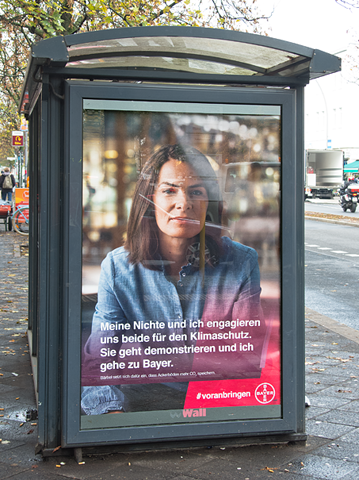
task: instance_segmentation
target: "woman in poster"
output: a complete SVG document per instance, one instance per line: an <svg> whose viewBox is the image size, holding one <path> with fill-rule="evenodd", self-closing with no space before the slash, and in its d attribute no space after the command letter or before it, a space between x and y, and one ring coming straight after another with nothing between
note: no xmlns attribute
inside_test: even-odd
<svg viewBox="0 0 359 480"><path fill-rule="evenodd" d="M138 180L129 219L125 245L109 253L102 264L96 309L93 319L91 334L85 346L82 373L82 411L90 415L124 411L165 410L183 408L188 381L254 378L259 377L265 353L265 324L261 314L259 270L256 251L222 236L221 218L222 205L218 180L210 163L204 155L194 148L169 145L161 148L147 161Z"/></svg>

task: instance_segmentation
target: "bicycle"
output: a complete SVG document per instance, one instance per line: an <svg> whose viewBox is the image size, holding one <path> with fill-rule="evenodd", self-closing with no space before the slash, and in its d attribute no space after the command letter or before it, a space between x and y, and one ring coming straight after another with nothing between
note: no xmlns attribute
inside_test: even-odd
<svg viewBox="0 0 359 480"><path fill-rule="evenodd" d="M23 235L29 235L29 205L22 205L20 206L15 208L15 210L11 218L12 225L15 231L20 234Z"/></svg>

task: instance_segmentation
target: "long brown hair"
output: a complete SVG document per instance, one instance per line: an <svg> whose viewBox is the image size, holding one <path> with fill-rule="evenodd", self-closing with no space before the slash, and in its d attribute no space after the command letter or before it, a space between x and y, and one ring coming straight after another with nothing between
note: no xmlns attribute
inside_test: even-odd
<svg viewBox="0 0 359 480"><path fill-rule="evenodd" d="M158 269L158 256L159 250L158 229L154 212L154 206L149 201L152 197L156 188L160 171L163 165L171 159L188 162L201 177L208 196L208 204L205 231L205 242L210 252L211 264L215 264L220 252L222 204L221 197L216 174L207 158L200 152L192 147L177 144L163 146L151 156L144 166L136 185L127 228L127 236L124 248L129 251L129 261L134 264L139 263L150 269Z"/></svg>

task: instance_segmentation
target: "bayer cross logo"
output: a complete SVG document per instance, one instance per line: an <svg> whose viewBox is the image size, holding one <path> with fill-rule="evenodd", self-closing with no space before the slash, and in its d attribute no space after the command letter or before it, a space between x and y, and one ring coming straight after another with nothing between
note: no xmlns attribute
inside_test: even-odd
<svg viewBox="0 0 359 480"><path fill-rule="evenodd" d="M263 383L259 385L258 385L255 391L255 396L258 402L262 404L265 404L269 403L274 399L275 395L275 390L274 388L271 384L267 383Z"/></svg>

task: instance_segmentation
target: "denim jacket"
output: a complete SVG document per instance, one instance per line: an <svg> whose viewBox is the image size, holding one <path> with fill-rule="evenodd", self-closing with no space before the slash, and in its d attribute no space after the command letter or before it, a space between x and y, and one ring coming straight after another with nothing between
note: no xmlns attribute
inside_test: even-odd
<svg viewBox="0 0 359 480"><path fill-rule="evenodd" d="M110 252L102 263L98 294L98 300L92 322L92 332L84 348L82 371L82 409L87 414L100 414L115 410L129 411L131 407L126 405L126 399L121 390L121 385L126 384L179 382L172 386L179 389L184 372L210 370L213 375L205 379L252 378L260 374L265 328L260 306L260 280L257 253L252 249L231 240L227 237L222 237L222 253L216 266L205 265L204 275L199 269L189 264L182 267L176 285L167 277L163 261L160 270L151 270L140 264L132 264L127 260L128 252L122 247ZM233 340L222 339L228 331L243 331L243 324L254 353L244 355L237 352L229 352L224 361L222 356L197 354L195 350L207 351L216 341L212 339L221 334L221 343L232 344ZM103 372L104 363L118 366L127 349L135 353L134 360L142 367L136 371L146 377L146 372L155 372L149 379L131 379L130 371L122 370L129 375L113 375L114 370ZM181 351L180 355L148 356L152 349L156 349L164 345L168 351ZM101 348L112 350L114 357L101 358ZM151 365L153 358L162 363L160 368L142 368ZM237 327L223 327L226 322L237 321ZM216 319L222 327L212 328ZM249 321L258 323L255 329L249 325ZM208 335L212 340L206 341L206 332L213 332ZM103 344L104 330L107 344ZM154 332L165 337L153 336ZM162 368L171 365L170 369ZM172 359L168 365L168 358Z"/></svg>

